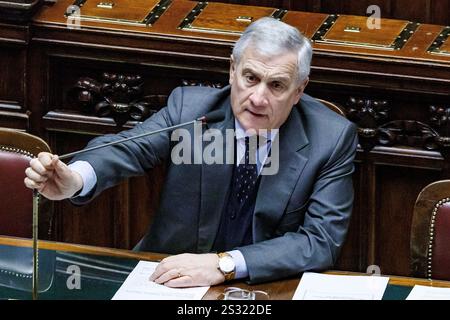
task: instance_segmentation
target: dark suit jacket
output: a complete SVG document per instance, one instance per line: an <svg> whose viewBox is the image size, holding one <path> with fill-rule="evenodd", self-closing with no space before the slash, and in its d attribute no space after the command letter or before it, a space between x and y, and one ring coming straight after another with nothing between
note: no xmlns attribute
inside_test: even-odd
<svg viewBox="0 0 450 320"><path fill-rule="evenodd" d="M307 270L319 270L332 267L343 244L348 227L353 202L352 173L354 169L353 163L357 142L355 126L309 96L304 94L300 103L293 108L290 115L279 131L280 162L278 174L262 176L257 197L253 221L253 244L237 248L242 252L248 267L250 282L255 283L299 274ZM78 204L86 203L105 189L115 185L125 178L144 174L156 165L168 160L168 168L159 208L151 227L138 246L139 250L174 254L186 252L202 253L210 252L215 239L231 178L233 165L219 164L173 164L170 160L171 150L177 142L170 141L170 134L166 133L152 136L80 155L72 161L83 160L90 162L96 173L98 181L95 189L88 197L76 198L72 201ZM88 144L91 146L189 121L216 109L223 109L226 113L225 120L209 126L223 131L234 128L234 117L230 106L229 87L220 90L201 87L182 87L174 90L168 99L168 105L148 120L128 131L115 135L108 135L94 139ZM185 128L192 130L192 125Z"/></svg>

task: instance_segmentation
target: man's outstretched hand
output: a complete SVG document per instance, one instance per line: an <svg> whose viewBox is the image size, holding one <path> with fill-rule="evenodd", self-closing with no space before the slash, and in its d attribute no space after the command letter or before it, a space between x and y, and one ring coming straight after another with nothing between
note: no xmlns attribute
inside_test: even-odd
<svg viewBox="0 0 450 320"><path fill-rule="evenodd" d="M82 189L83 183L81 176L77 173L71 170L68 166L58 159L58 156L47 152L41 152L38 156L30 161L30 166L25 171L26 177L24 181L25 185L29 188L38 190L40 194L51 200L60 200L71 197L78 191Z"/></svg>

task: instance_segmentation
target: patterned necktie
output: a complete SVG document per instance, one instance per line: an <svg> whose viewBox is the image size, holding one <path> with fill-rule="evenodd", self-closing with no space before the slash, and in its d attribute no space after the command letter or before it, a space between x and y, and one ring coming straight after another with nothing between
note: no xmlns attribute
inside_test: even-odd
<svg viewBox="0 0 450 320"><path fill-rule="evenodd" d="M256 153L256 143L249 144L249 137L245 137L245 151L244 162L239 163L237 167L236 176L236 196L239 206L242 207L252 194L256 185L257 180L258 176L257 167L254 157ZM253 156L250 159L250 153Z"/></svg>

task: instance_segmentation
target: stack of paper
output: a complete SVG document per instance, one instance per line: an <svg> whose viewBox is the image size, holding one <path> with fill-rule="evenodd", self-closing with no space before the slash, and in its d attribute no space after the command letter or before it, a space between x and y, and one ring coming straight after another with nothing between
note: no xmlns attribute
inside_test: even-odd
<svg viewBox="0 0 450 320"><path fill-rule="evenodd" d="M371 276L357 276L335 275L312 273L304 273L298 286L294 294L293 300L381 300L388 283L389 277Z"/></svg>
<svg viewBox="0 0 450 320"><path fill-rule="evenodd" d="M156 283L149 280L150 276L154 271L158 263L154 262L140 261L133 271L130 274L111 300L200 300L205 295L209 288L210 287L180 288L170 288Z"/></svg>
<svg viewBox="0 0 450 320"><path fill-rule="evenodd" d="M406 299L407 300L450 300L450 288L441 288L424 286L416 285L412 290Z"/></svg>

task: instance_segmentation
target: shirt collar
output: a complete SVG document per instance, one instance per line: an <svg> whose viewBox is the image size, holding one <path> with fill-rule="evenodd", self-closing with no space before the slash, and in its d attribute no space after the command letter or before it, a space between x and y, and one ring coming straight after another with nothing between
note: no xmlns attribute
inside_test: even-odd
<svg viewBox="0 0 450 320"><path fill-rule="evenodd" d="M243 139L246 137L251 136L251 135L247 133L240 123L236 117L235 120L235 127L236 139L238 140ZM261 133L261 137L262 136L267 140L273 140L276 136L279 130L280 129L276 129L274 130L265 130L267 131Z"/></svg>

